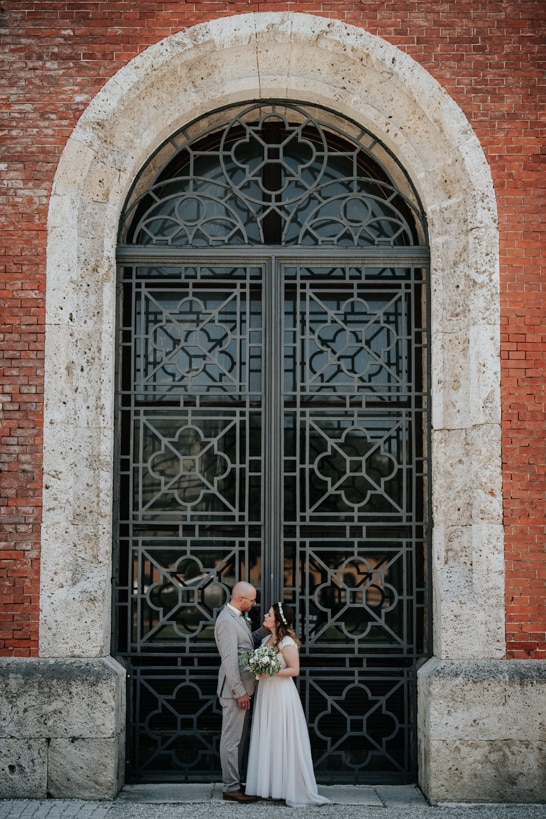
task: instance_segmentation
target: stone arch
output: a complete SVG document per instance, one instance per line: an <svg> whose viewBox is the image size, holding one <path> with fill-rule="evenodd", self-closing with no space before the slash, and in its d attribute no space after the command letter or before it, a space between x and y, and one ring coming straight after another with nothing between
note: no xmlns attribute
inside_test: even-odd
<svg viewBox="0 0 546 819"><path fill-rule="evenodd" d="M168 135L185 123L225 103L266 98L290 99L323 105L369 128L395 153L415 184L429 219L431 253L432 403L434 638L436 656L463 659L504 657L504 606L501 491L498 236L493 186L484 153L461 109L429 74L402 51L363 30L311 15L284 13L254 13L208 22L174 35L147 49L112 77L87 108L67 142L59 163L51 196L48 228L46 361L40 653L46 657L99 657L109 654L112 502L113 396L115 377L115 247L120 212L129 188L143 163Z"/></svg>

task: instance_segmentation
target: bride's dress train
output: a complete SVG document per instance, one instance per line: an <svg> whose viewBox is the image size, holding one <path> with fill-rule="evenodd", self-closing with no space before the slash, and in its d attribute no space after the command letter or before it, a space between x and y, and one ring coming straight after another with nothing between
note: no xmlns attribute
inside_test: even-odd
<svg viewBox="0 0 546 819"><path fill-rule="evenodd" d="M289 807L326 804L330 801L318 794L314 772L308 731L300 698L292 677L273 677L260 680L257 690L252 723L246 784L246 793L262 797L284 800ZM279 643L279 648L297 643L288 635ZM280 653L281 667L287 667Z"/></svg>

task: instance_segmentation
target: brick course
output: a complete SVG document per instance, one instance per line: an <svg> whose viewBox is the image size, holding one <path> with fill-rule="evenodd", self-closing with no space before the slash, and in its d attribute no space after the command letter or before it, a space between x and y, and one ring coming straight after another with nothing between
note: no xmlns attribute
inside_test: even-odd
<svg viewBox="0 0 546 819"><path fill-rule="evenodd" d="M107 79L147 46L186 27L215 18L255 11L298 11L336 19L368 30L402 49L428 70L462 108L479 138L489 160L497 196L500 229L504 510L506 567L506 636L508 657L546 659L545 563L546 431L545 417L546 293L543 276L544 243L543 239L546 69L543 43L546 7L542 0L532 2L427 0L367 2L260 2L229 0L205 2L109 0L105 2L62 0L10 0L0 13L2 68L0 75L0 203L3 229L0 238L0 393L2 402L0 436L0 592L3 602L0 624L0 655L9 656L37 655L40 533L45 260L48 197L59 157L79 116Z"/></svg>

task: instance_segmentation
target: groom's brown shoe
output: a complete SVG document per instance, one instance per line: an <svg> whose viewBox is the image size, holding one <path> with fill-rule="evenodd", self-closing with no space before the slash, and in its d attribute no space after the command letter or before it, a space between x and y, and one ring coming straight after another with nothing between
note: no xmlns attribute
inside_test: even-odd
<svg viewBox="0 0 546 819"><path fill-rule="evenodd" d="M251 795L248 795L239 790L237 791L227 791L223 793L223 799L229 801L235 801L241 803L249 803L253 802L258 801L259 797Z"/></svg>

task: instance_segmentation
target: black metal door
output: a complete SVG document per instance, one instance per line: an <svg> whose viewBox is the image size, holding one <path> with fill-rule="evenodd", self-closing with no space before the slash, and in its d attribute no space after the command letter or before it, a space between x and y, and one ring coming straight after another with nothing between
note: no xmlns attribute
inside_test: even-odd
<svg viewBox="0 0 546 819"><path fill-rule="evenodd" d="M337 265L288 265L285 269L284 381L283 406L284 446L284 494L282 542L284 546L284 596L293 601L299 614L303 639L300 683L312 735L317 775L325 781L400 781L414 774L415 673L426 644L424 630L426 521L423 505L426 472L423 442L424 420L423 397L416 385L422 381L420 340L423 336L421 312L422 271L411 267L379 270L339 259Z"/></svg>
<svg viewBox="0 0 546 819"><path fill-rule="evenodd" d="M418 662L428 654L426 557L430 525L429 517L426 295L426 251L396 244L367 246L288 247L290 239L268 247L164 247L173 223L187 235L219 225L233 237L225 203L233 194L233 185L219 206L217 167L210 157L210 138L206 150L194 151L192 181L202 153L206 158L206 182L199 196L169 170L155 187L153 200L142 197L134 243L142 246L153 225L159 239L154 247L120 247L120 287L119 450L115 602L115 653L126 661L130 678L129 777L135 780L207 780L219 776L218 745L221 718L215 694L218 659L213 637L214 620L237 579L249 579L259 590L258 617L275 599L294 603L302 642L300 691L308 719L318 781L408 781L415 773L415 681ZM277 163L283 145L296 189L315 184L297 165L312 167L307 143L294 146L286 119L282 130L253 125L270 160L265 189L268 206L261 240L282 229L288 195ZM334 150L326 186L335 186L318 208L309 206L309 193L294 198L302 236L331 230L333 209L340 214L339 159ZM368 187L358 200L352 179L342 198L344 224L364 224L363 203L371 201ZM229 171L237 183L239 217L243 187L250 202L256 201L256 168L241 181L233 169L241 165L238 130ZM377 202L367 210L370 224L377 222ZM223 174L227 173L225 141L221 141ZM214 178L215 206L210 206L210 178Z"/></svg>

